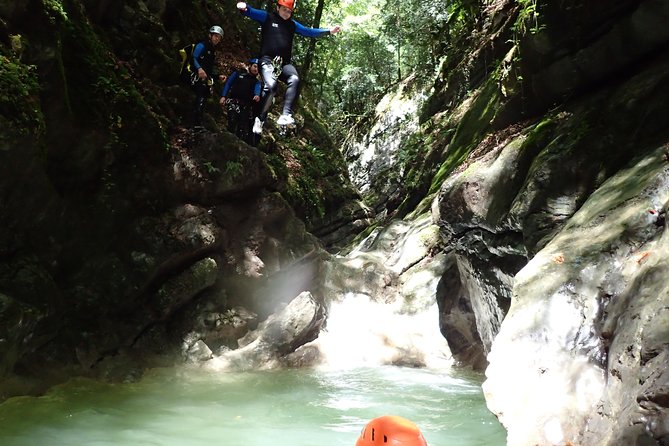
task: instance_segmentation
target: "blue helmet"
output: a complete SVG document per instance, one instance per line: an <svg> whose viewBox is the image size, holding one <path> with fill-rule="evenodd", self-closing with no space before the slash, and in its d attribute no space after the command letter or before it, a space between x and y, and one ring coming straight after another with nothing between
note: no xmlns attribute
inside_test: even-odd
<svg viewBox="0 0 669 446"><path fill-rule="evenodd" d="M247 61L251 64L258 64L258 62L259 62L257 58L252 58Z"/></svg>

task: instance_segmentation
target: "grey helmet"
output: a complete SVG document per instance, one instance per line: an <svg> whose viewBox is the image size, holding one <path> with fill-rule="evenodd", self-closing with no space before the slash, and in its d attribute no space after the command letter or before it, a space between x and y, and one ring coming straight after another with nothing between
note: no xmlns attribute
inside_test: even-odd
<svg viewBox="0 0 669 446"><path fill-rule="evenodd" d="M222 38L224 36L224 32L222 28L216 24L209 29L209 33L212 34L217 33L215 34L219 34Z"/></svg>

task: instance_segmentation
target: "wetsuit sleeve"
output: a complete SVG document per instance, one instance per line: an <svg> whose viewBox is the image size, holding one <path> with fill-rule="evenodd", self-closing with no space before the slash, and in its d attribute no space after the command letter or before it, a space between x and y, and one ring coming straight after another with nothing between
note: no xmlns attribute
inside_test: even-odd
<svg viewBox="0 0 669 446"><path fill-rule="evenodd" d="M264 23L266 20L268 15L266 11L253 8L247 5L247 9L246 11L242 11L242 14L252 19L261 23Z"/></svg>
<svg viewBox="0 0 669 446"><path fill-rule="evenodd" d="M330 34L330 30L323 28L309 28L294 20L293 21L296 26L295 32L305 37L309 37L314 38L325 36Z"/></svg>
<svg viewBox="0 0 669 446"><path fill-rule="evenodd" d="M198 43L194 49L192 54L193 64L195 71L200 70L201 66L198 60L201 55L205 49L205 45L201 42L199 43Z"/></svg>
<svg viewBox="0 0 669 446"><path fill-rule="evenodd" d="M222 90L221 95L222 97L226 97L229 92L230 89L235 80L238 76L238 72L234 71L228 78Z"/></svg>

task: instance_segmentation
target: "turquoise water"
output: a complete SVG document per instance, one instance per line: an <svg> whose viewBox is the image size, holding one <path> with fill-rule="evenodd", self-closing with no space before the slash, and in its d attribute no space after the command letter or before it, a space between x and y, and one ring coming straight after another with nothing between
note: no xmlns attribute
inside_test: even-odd
<svg viewBox="0 0 669 446"><path fill-rule="evenodd" d="M391 367L377 367L342 371L288 370L242 373L216 372L193 368L161 369L150 372L137 384L109 384L79 379L55 388L45 396L13 398L0 405L0 446L59 446L155 445L166 446L215 445L238 446L353 446L362 427L372 418L386 414L403 416L418 424L430 446L493 446L505 444L505 431L485 406L478 375L457 374L453 372Z"/></svg>

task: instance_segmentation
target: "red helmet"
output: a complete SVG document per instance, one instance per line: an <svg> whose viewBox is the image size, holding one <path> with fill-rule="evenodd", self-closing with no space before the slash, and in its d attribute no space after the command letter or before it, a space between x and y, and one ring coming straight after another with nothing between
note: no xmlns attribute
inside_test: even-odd
<svg viewBox="0 0 669 446"><path fill-rule="evenodd" d="M362 431L356 443L356 446L373 446L377 445L386 446L427 446L427 443L419 429L414 423L404 418L397 416L381 416L370 421Z"/></svg>
<svg viewBox="0 0 669 446"><path fill-rule="evenodd" d="M278 0L278 2L277 2L279 6L283 6L293 11L296 5L296 0Z"/></svg>

